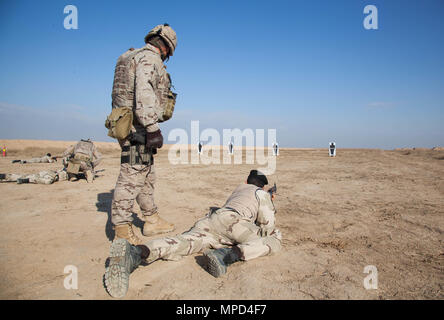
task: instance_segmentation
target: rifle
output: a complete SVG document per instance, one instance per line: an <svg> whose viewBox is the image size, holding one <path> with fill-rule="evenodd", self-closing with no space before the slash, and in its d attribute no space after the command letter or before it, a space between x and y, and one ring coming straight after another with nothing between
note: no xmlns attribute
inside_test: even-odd
<svg viewBox="0 0 444 320"><path fill-rule="evenodd" d="M94 173L94 178L99 176L96 175L98 174L97 173L105 171L105 169L99 169L101 170L93 171Z"/></svg>
<svg viewBox="0 0 444 320"><path fill-rule="evenodd" d="M52 156L51 159L57 161L55 162L59 161L56 159L63 158L65 157L61 155L57 155L59 156Z"/></svg>
<svg viewBox="0 0 444 320"><path fill-rule="evenodd" d="M277 193L277 187L275 182L274 185L274 186L267 190L269 191L266 192L270 193L270 196L274 196L272 195Z"/></svg>

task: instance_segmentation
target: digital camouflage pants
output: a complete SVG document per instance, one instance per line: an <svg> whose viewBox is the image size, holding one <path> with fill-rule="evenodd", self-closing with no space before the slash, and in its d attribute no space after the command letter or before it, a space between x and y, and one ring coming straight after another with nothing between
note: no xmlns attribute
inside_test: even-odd
<svg viewBox="0 0 444 320"><path fill-rule="evenodd" d="M123 163L121 166L119 175L114 192L112 204L112 224L117 225L128 223L132 223L133 219L132 217L134 201L136 200L144 216L149 216L156 213L158 209L154 202L154 186L156 177L153 165L149 166L145 165L131 165L127 163Z"/></svg>
<svg viewBox="0 0 444 320"><path fill-rule="evenodd" d="M29 179L29 183L44 184L48 185L53 183L59 181L67 180L68 176L65 170L54 171L50 170L51 171L42 171L38 173L34 174L6 174L6 178L1 181L11 182L15 182L19 179Z"/></svg>
<svg viewBox="0 0 444 320"><path fill-rule="evenodd" d="M273 253L278 252L281 248L281 241L282 237L280 232L277 228L267 236L262 236L260 228L253 223L245 220L235 211L226 208L222 208L209 214L205 217L201 219L188 231L173 237L167 237L151 240L144 244L150 249L150 254L147 260L148 264L158 259L173 260L179 260L184 256L199 252L210 247L214 249L236 245L240 248L242 254L241 260L248 260Z"/></svg>

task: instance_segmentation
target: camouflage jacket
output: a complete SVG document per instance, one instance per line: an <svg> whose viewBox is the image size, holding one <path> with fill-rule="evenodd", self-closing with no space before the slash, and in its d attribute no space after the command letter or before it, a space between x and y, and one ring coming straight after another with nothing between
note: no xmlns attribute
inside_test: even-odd
<svg viewBox="0 0 444 320"><path fill-rule="evenodd" d="M89 141L79 141L78 143L69 147L64 151L63 156L64 157L73 157L77 154L82 154L88 156L93 166L96 167L98 166L102 159L102 155L101 154L93 143Z"/></svg>
<svg viewBox="0 0 444 320"><path fill-rule="evenodd" d="M254 223L260 227L262 232L262 236L266 236L274 230L275 226L275 208L269 193L254 185L250 184L240 184L234 191L225 203L224 207L235 210L243 219Z"/></svg>
<svg viewBox="0 0 444 320"><path fill-rule="evenodd" d="M56 161L52 159L52 158L46 155L40 158L33 158L28 160L24 160L28 163L52 163Z"/></svg>
<svg viewBox="0 0 444 320"><path fill-rule="evenodd" d="M139 49L130 49L120 56L117 62L115 69L112 97L112 107L132 107L135 116L132 131L143 132L153 132L159 130L157 112L166 101L170 85L170 81L167 72L157 48L147 43L145 46Z"/></svg>

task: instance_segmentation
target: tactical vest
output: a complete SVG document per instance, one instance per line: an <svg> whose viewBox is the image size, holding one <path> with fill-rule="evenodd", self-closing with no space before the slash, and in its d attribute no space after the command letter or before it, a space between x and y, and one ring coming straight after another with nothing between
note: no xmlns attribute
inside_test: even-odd
<svg viewBox="0 0 444 320"><path fill-rule="evenodd" d="M81 140L75 145L73 153L75 157L76 156L81 157L85 159L84 161L88 161L86 160L92 161L93 157L93 146L92 142L88 141Z"/></svg>
<svg viewBox="0 0 444 320"><path fill-rule="evenodd" d="M119 57L115 69L114 80L112 94L112 108L118 108L125 107L133 108L134 103L135 83L135 64L133 61L136 55L143 51L152 51L151 45L147 45L138 49L131 49L127 51ZM171 79L169 74L165 70L162 63L161 73L161 77L165 83L165 87L154 88L159 104L154 106L159 122L163 122L171 118L173 113L177 94L171 91ZM133 122L137 121L135 116Z"/></svg>
<svg viewBox="0 0 444 320"><path fill-rule="evenodd" d="M113 88L112 93L112 108L127 107L132 108L134 103L134 92L135 76L135 72L134 68L131 68L131 64L136 54L145 49L142 48L138 49L131 49L122 54L118 59L115 69L114 78Z"/></svg>
<svg viewBox="0 0 444 320"><path fill-rule="evenodd" d="M93 153L93 144L89 141L82 140L74 146L73 155L69 160L67 167L67 172L73 174L78 174L80 171L80 167L82 162L86 163L87 167L92 167Z"/></svg>
<svg viewBox="0 0 444 320"><path fill-rule="evenodd" d="M256 195L256 191L262 189L252 184L240 184L234 191L225 203L224 207L232 209L239 213L242 216L252 221L256 220L259 208L259 201Z"/></svg>

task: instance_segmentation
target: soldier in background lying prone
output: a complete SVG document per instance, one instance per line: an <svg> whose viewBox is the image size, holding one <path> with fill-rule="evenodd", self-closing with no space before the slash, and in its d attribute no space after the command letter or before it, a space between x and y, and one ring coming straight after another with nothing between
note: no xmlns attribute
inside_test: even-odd
<svg viewBox="0 0 444 320"><path fill-rule="evenodd" d="M57 161L57 159L56 157L52 157L50 153L48 153L44 156L39 158L33 158L26 160L12 160L12 163L19 163L23 164L30 163L52 163Z"/></svg>
<svg viewBox="0 0 444 320"><path fill-rule="evenodd" d="M61 169L56 171L54 170L41 171L41 172L34 174L0 174L0 182L17 182L17 184L29 183L40 184L44 184L48 185L53 183L57 181L63 181L68 179L68 175L65 169Z"/></svg>

